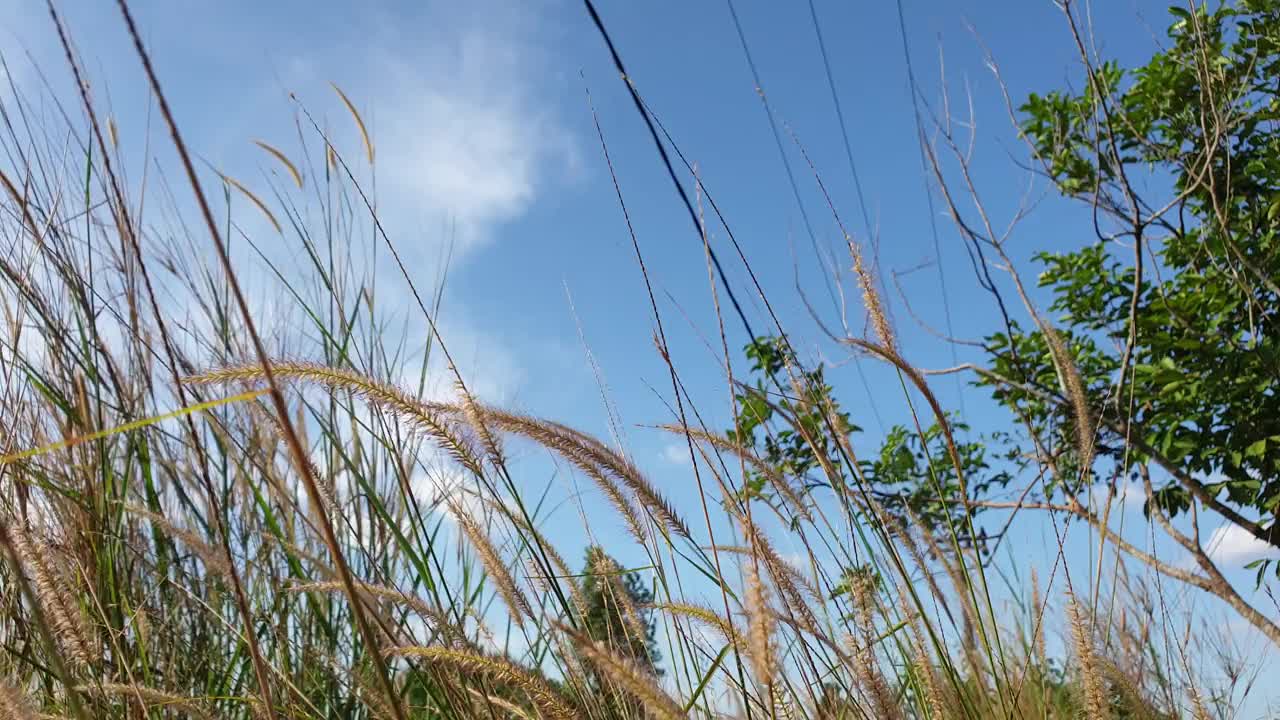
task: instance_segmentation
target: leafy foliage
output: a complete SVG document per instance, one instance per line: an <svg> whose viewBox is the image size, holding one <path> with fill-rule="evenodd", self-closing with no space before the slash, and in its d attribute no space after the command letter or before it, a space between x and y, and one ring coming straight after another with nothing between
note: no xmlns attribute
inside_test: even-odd
<svg viewBox="0 0 1280 720"><path fill-rule="evenodd" d="M801 372L784 340L777 337L761 337L747 345L745 353L753 363L755 386L743 386L738 395L739 421L727 435L742 445L756 449L767 466L787 477L804 478L803 491L807 496L820 487L855 493L859 479L848 477L847 466L841 454L842 440L833 436L832 429L846 438L861 431L836 401L821 364ZM860 475L867 481L866 491L887 511L905 525L922 524L945 532L953 527L960 542L984 548L988 539L984 529L969 533L956 470L946 448L941 425L934 423L920 432L902 425L891 427L870 460L857 460ZM1006 485L1012 477L1006 471L994 469L987 461L987 443L976 440L956 444L970 497ZM750 471L742 493L748 497L771 498L766 479L759 471ZM788 377L788 372L797 375L792 394L771 393L771 378ZM952 421L953 430L966 430L968 426Z"/></svg>
<svg viewBox="0 0 1280 720"><path fill-rule="evenodd" d="M726 433L729 438L746 447L758 447L768 465L785 477L808 478L808 487L824 482L810 478L812 473L824 465L837 466L841 462L837 440L828 430L828 426L846 436L861 429L851 423L849 414L840 410L824 377L824 368L820 365L811 370L798 371L785 341L778 337L761 337L748 344L744 351L757 377L754 387L742 389L736 397L739 408L737 426ZM769 377L785 377L789 369L797 374L794 395L779 397L769 391ZM768 493L765 479L760 472L751 472L743 490L744 499L764 496ZM787 419L777 427L769 427L775 417Z"/></svg>
<svg viewBox="0 0 1280 720"><path fill-rule="evenodd" d="M1275 81L1280 65L1280 2L1248 0L1215 10L1171 8L1170 44L1143 67L1128 71L1109 63L1096 68L1084 92L1031 95L1022 107L1024 132L1061 194L1093 205L1106 225L1120 228L1080 249L1039 254L1044 269L1038 283L1053 292L1051 305L1086 387L1090 407L1101 416L1096 457L1119 473L1150 462L1165 471L1154 499L1170 515L1187 510L1197 487L1214 500L1257 522L1262 539L1280 547L1275 518L1280 506L1280 350L1275 329L1280 310L1280 216L1280 91ZM1014 330L987 338L992 370L1015 384L988 383L995 398L1060 439L1062 449L1075 447L1069 407L1046 397L1059 394L1052 355L1041 331ZM1166 187L1165 197L1142 197L1135 187Z"/></svg>

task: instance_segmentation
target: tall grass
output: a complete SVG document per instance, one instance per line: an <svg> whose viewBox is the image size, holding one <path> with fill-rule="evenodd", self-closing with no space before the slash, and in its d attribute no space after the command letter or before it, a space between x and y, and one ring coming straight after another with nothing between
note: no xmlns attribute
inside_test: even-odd
<svg viewBox="0 0 1280 720"><path fill-rule="evenodd" d="M308 262L301 270L270 266L266 279L290 302L268 324L237 306L245 268L201 262L211 241L180 218L183 198L200 182L141 190L124 183L116 131L83 89L83 114L49 116L15 89L5 104L0 300L3 304L3 463L0 467L0 678L0 717L609 718L621 716L790 718L1229 718L1235 697L1208 686L1196 663L1163 655L1150 627L1166 621L1140 583L1113 578L1129 601L1111 616L1094 617L1061 584L1014 586L1019 612L1007 613L984 562L946 532L894 520L868 489L853 449L833 423L818 429L782 416L814 449L839 446L850 465L821 464L831 498L798 493L802 481L766 464L754 450L692 423L667 428L687 439L708 484L700 508L680 508L625 454L584 429L483 404L457 375L447 400L424 394L422 381L448 347L438 335L415 367L392 340L358 260L361 244L391 242L349 164L376 160L367 133L363 159L348 159L310 122L300 122L298 145L317 157L293 158L266 144L297 190L255 194L246 181L223 177L222 198L239 208L246 198ZM655 617L665 660L662 676L620 650L634 639L592 635L579 574L542 520L527 466L512 460L512 443L544 448L590 482L617 516L590 522L623 527L646 561L656 600L646 607L623 607L625 632L643 635L642 615ZM860 347L892 364L948 434L950 423L924 377L901 356L858 245L850 241L851 258L876 333ZM737 489L748 466L765 473L779 490L775 504L744 502ZM260 241L205 212L214 241ZM434 328L441 287L419 308ZM1044 637L1056 630L1068 651L1051 658ZM806 549L798 559L781 555L779 541ZM364 133L357 107L339 90L340 99ZM731 537L712 537L712 526L734 528Z"/></svg>

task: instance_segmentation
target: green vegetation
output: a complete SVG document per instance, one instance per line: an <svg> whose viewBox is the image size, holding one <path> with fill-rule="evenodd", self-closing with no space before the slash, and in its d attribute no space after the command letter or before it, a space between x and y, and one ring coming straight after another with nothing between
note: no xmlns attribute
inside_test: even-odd
<svg viewBox="0 0 1280 720"><path fill-rule="evenodd" d="M1041 174L1095 216L1096 243L1041 254L1050 306L1039 309L967 173L970 155L943 118L927 151L952 217L983 270L1003 264L1011 283L981 277L1003 329L983 342L985 363L929 372L904 359L858 242L847 239L873 335L834 337L837 348L894 369L911 422L890 428L871 449L819 363L805 359L782 328L747 345L748 376L727 376L733 424L719 434L680 404L681 424L665 427L696 456L701 506L677 507L626 453L586 430L480 403L448 357L447 338L434 334L442 282L431 296L414 288L416 319L433 329L428 355L409 366L354 259L370 225L381 249L397 247L351 167L376 158L356 104L337 93L363 137L363 153L346 157L299 106L299 142L318 156L296 159L262 143L289 183L262 195L224 175L222 200L266 215L304 267L269 269L294 306L264 326L251 310L225 244L234 227L209 207L213 188L154 180L165 203L194 190L201 217L170 224L137 215L149 195L125 183L115 126L85 83L70 114L34 113L34 98L6 99L0 183L0 412L0 718L592 718L1118 719L1228 718L1252 688L1251 667L1211 625L1175 616L1166 601L1191 589L1280 648L1278 620L1228 582L1199 534L1211 517L1280 547L1280 408L1276 395L1280 260L1280 1L1244 0L1216 9L1174 9L1168 46L1141 68L1125 70L1094 58L1073 4L1066 15L1088 74L1083 91L1032 96L1015 115ZM595 506L585 530L623 527L627 542L587 546L580 573L564 559L576 555L547 524L540 477L511 446L537 447L577 474ZM1058 532L1068 521L1092 529L1089 565L1003 566L997 547L1012 513L1037 513ZM966 372L1009 413L1006 427L971 427L940 403L930 383L943 372ZM1116 527L1121 492L1143 493L1149 526L1137 534ZM1158 533L1187 552L1193 566L1162 558L1133 537ZM457 390L448 400L428 399L421 380L441 367ZM1258 562L1256 582L1271 590L1280 569ZM681 372L659 336L675 386ZM192 262L218 249L216 270Z"/></svg>
<svg viewBox="0 0 1280 720"><path fill-rule="evenodd" d="M1075 478L1061 489L1065 495L1101 478L1147 480L1159 469L1146 512L1171 518L1197 505L1280 549L1280 396L1280 346L1273 330L1280 313L1278 222L1280 215L1280 98L1274 80L1280 65L1280 5L1247 1L1213 10L1174 8L1169 47L1145 66L1127 72L1109 63L1094 66L1084 93L1033 95L1022 108L1026 135L1061 193L1089 204L1110 229L1079 251L1042 253L1039 283L1054 293L1049 310L1059 314L1060 340L1051 341L1044 327L1025 330L1011 322L1009 332L989 337L991 374L984 376L995 397L1021 416L1056 448L1076 447L1079 423L1066 421L1079 403L1089 408L1086 429L1098 433L1078 450L1060 452ZM1060 344L1078 370L1078 388L1058 393L1051 343ZM1153 176L1165 193L1143 190Z"/></svg>

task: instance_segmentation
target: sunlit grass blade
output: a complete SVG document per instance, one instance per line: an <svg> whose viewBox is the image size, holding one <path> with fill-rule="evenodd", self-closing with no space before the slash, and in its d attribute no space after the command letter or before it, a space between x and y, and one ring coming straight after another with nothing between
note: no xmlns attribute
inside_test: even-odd
<svg viewBox="0 0 1280 720"><path fill-rule="evenodd" d="M267 390L254 390L227 397L206 401L178 409L171 412L137 420L113 427L0 457L1 466L119 434L147 427L166 420L182 417L194 413L207 411L222 406L252 400L265 394Z"/></svg>

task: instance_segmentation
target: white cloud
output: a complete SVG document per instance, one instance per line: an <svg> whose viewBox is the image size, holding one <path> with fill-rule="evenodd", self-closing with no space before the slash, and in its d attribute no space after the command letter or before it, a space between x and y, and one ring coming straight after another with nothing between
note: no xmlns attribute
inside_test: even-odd
<svg viewBox="0 0 1280 720"><path fill-rule="evenodd" d="M1215 529L1205 546L1206 552L1213 561L1219 565L1240 566L1257 559L1275 555L1275 548L1257 538L1241 527L1233 524L1226 524Z"/></svg>
<svg viewBox="0 0 1280 720"><path fill-rule="evenodd" d="M402 69L404 98L383 114L382 139L391 190L399 202L412 205L420 215L456 218L459 242L464 249L486 239L494 226L518 216L534 201L536 185L544 178L543 160L557 149L546 145L548 139L557 144L555 127L515 96L499 94L486 98L483 93L455 92L436 87Z"/></svg>
<svg viewBox="0 0 1280 720"><path fill-rule="evenodd" d="M281 8L263 8L262 22L243 28L233 7L138 3L137 17L164 76L184 78L165 85L192 151L253 188L282 220L285 216L259 171L276 172L280 168L250 141L259 138L272 142L301 167L324 163L315 138L301 119L307 150L298 142L287 92L296 92L354 167L360 165L360 143L349 114L327 83L337 82L357 106L376 148L376 201L386 229L397 244L421 293L429 298L446 234L436 231L452 219L457 231L454 265L465 264L467 252L496 239L503 224L515 221L576 167L575 145L557 116L551 55L558 30L542 16L544 9L516 0L478 0L474 3L336 10L300 32ZM150 121L147 91L127 40L120 32L96 32L99 27L121 28L115 7L69 6L64 19L81 47L99 104L110 108L121 133L122 175L138 183L141 148L168 148L167 136ZM447 304L442 334L470 388L484 401L508 404L524 377L522 355L510 337L478 328L464 316L463 303ZM249 246L237 234L232 253L259 329L271 337L277 330L293 340L282 353L273 342L271 353L316 358L315 330ZM378 322L399 323L424 346L425 325L382 244L360 221L347 242L346 288L376 273ZM48 17L14 0L0 0L10 24L0 30L0 44L17 76L29 64L20 52L29 42L35 59L66 75ZM315 277L296 239L287 232L281 240L247 201L233 194L233 220L310 300ZM193 344L191 334L207 339L218 334L185 288L157 270L158 291L171 326L198 367L210 364L210 352ZM197 216L180 186L170 215L166 201L149 201L143 223L165 236L179 214L189 223ZM313 185L300 192L281 180L281 193L295 193L301 219L317 235L325 214L316 205ZM189 254L183 233L175 231L178 254L195 269L213 260L205 235L196 228ZM452 395L452 382L435 349L425 392L434 398ZM417 367L409 362L391 372L408 390L417 387ZM52 91L65 105L79 98L57 83ZM365 170L353 167L367 191L374 190ZM162 149L154 163L171 163L173 158Z"/></svg>
<svg viewBox="0 0 1280 720"><path fill-rule="evenodd" d="M454 224L458 250L466 251L490 239L499 226L519 217L557 179L577 167L575 146L559 119L543 78L552 67L546 47L533 39L548 37L546 23L532 6L507 0L483 0L469 9L431 10L416 18L383 16L376 21L365 45L352 47L337 57L328 49L311 49L289 64L291 74L335 111L327 116L341 128L351 124L326 84L339 76L361 77L360 86L344 88L363 114L374 140L381 207L402 233ZM347 148L360 147L354 135L343 134ZM361 68L358 75L347 70L353 66ZM360 151L347 150L356 159Z"/></svg>
<svg viewBox="0 0 1280 720"><path fill-rule="evenodd" d="M692 464L687 444L682 442L673 442L665 445L661 452L661 457L664 461L673 465L688 467Z"/></svg>
<svg viewBox="0 0 1280 720"><path fill-rule="evenodd" d="M1139 507L1147 501L1145 487L1140 481L1132 479L1127 479L1118 484L1116 495L1116 500L1123 505L1133 507Z"/></svg>
<svg viewBox="0 0 1280 720"><path fill-rule="evenodd" d="M552 65L545 39L555 34L533 5L506 0L484 0L469 6L435 6L410 19L385 13L371 21L374 27L363 42L336 55L311 47L293 73L301 85L312 88L335 127L348 127L339 140L351 160L360 158L359 144L343 107L326 85L331 78L366 78L345 87L369 128L375 148L379 213L421 292L426 293L441 261L444 244L452 241L452 263L462 268L474 250L500 239L503 227L516 221L578 166L574 144L559 118L544 79ZM523 365L509 339L488 332L469 321L461 304L448 304L440 333L470 389L485 402L509 403L524 376ZM378 252L379 307L420 326L424 346L426 331L396 268L386 253ZM439 398L453 395L453 379L437 356L432 363L426 394ZM417 385L417 366L406 362L407 385ZM360 67L359 72L347 74L343 65Z"/></svg>

